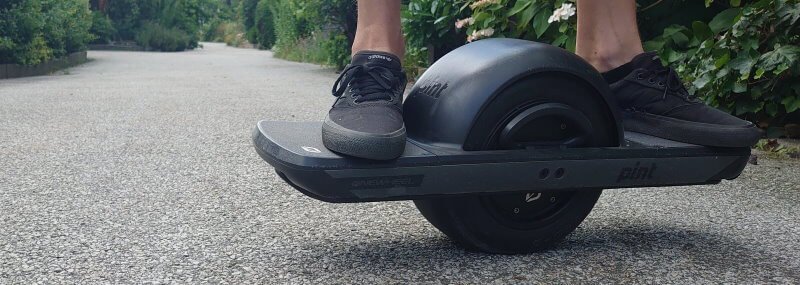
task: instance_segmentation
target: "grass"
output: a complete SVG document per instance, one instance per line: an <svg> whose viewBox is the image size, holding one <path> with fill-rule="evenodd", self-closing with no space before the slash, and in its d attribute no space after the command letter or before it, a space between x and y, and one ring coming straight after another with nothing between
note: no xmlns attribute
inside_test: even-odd
<svg viewBox="0 0 800 285"><path fill-rule="evenodd" d="M292 43L277 43L273 48L274 56L278 58L285 59L291 61L312 63L322 65L331 66L328 58L328 54L323 45L316 35L309 37L300 39Z"/></svg>
<svg viewBox="0 0 800 285"><path fill-rule="evenodd" d="M782 143L777 140L779 139L762 139L752 148L766 153L766 157L771 158L793 158L797 159L800 158L800 146L785 142Z"/></svg>

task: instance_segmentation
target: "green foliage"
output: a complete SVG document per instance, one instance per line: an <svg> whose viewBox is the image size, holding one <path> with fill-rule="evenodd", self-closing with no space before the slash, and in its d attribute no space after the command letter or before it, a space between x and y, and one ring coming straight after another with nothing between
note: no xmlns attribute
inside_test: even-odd
<svg viewBox="0 0 800 285"><path fill-rule="evenodd" d="M243 25L237 21L230 21L226 22L216 22L213 30L205 32L204 37L206 41L223 42L231 46L242 47L247 44L249 44L244 35Z"/></svg>
<svg viewBox="0 0 800 285"><path fill-rule="evenodd" d="M219 23L215 32L216 35L213 39L213 41L220 42L224 42L230 46L238 47L242 47L249 43L244 36L244 32L242 24L236 21L231 22Z"/></svg>
<svg viewBox="0 0 800 285"><path fill-rule="evenodd" d="M147 5L139 0L116 0L114 1L108 1L107 14L114 24L115 28L122 39L133 39L137 28L138 28L145 17L142 14L143 10L147 11L147 7L141 7Z"/></svg>
<svg viewBox="0 0 800 285"><path fill-rule="evenodd" d="M243 47L250 44L250 43L245 36L243 24L239 22L229 22L222 25L223 26L224 41L227 45L237 47Z"/></svg>
<svg viewBox="0 0 800 285"><path fill-rule="evenodd" d="M460 0L454 1L426 0L410 0L408 4L404 6L402 21L406 44L405 69L411 73L412 78L418 73L417 69L426 66L453 49L465 43L465 34L455 28L454 23L459 19L468 16L468 6L469 2Z"/></svg>
<svg viewBox="0 0 800 285"><path fill-rule="evenodd" d="M257 11L256 11L259 0L242 0L238 7L243 24L246 31L246 38L251 42L257 42L258 31L255 26L256 16Z"/></svg>
<svg viewBox="0 0 800 285"><path fill-rule="evenodd" d="M270 7L271 0L262 0L258 2L255 13L254 26L253 28L255 32L255 40L258 44L259 48L266 49L270 49L275 42L276 38L274 25L274 21Z"/></svg>
<svg viewBox="0 0 800 285"><path fill-rule="evenodd" d="M277 48L293 46L294 42L302 38L310 35L310 31L308 28L308 19L304 13L302 1L288 0L269 0L272 13L274 17L274 29L276 37L276 42L275 44Z"/></svg>
<svg viewBox="0 0 800 285"><path fill-rule="evenodd" d="M566 0L482 0L484 1L471 2L470 6L473 11L466 25L468 40L475 40L487 37L504 37L519 38L548 43L574 51L576 36L576 17L565 15L566 19L561 18L555 21L550 19L556 9L563 7L571 7L574 14L574 1Z"/></svg>
<svg viewBox="0 0 800 285"><path fill-rule="evenodd" d="M314 62L320 62L333 65L341 68L349 59L350 49L355 33L355 1L351 0L261 0L270 7L273 18L275 37L275 43L273 47L276 56L296 60L300 58L312 58ZM297 52L308 52L307 55L297 56Z"/></svg>
<svg viewBox="0 0 800 285"><path fill-rule="evenodd" d="M647 0L639 3L640 28L646 50L657 50L665 63L675 67L692 92L711 105L745 118L775 125L800 118L800 16L800 0L665 1ZM403 13L403 24L407 42L406 69L420 69L451 49L466 42L488 37L512 37L548 43L574 51L576 40L577 22L574 0L408 0ZM273 16L276 35L275 56L320 61L318 54L336 54L345 55L347 50L336 51L333 47L341 45L343 34L352 43L350 26L337 24L336 18L348 20L340 10L330 10L331 5L346 9L345 1L298 0L261 0L268 3ZM329 62L344 62L345 56L329 56ZM309 50L309 57L298 56L305 50Z"/></svg>
<svg viewBox="0 0 800 285"><path fill-rule="evenodd" d="M224 26L225 22L219 19L215 19L210 22L205 24L203 28L201 39L204 41L217 42L223 41L224 37Z"/></svg>
<svg viewBox="0 0 800 285"><path fill-rule="evenodd" d="M103 44L111 42L116 34L116 30L113 26L113 24L108 16L101 12L97 11L92 11L92 23L89 32L95 36L94 43L99 43Z"/></svg>
<svg viewBox="0 0 800 285"><path fill-rule="evenodd" d="M640 8L640 29L647 40L645 49L659 51L664 62L675 67L689 86L690 91L702 98L711 105L745 118L756 121L779 123L800 117L800 54L800 23L800 3L796 0L772 0L699 2L687 1L642 1ZM425 58L419 54L420 46L440 45L443 41L437 33L446 33L446 28L436 23L449 22L464 31L468 41L489 37L513 37L548 43L574 51L577 29L575 17L569 6L576 7L572 0L498 0L458 1L411 0L403 17L409 48L408 58ZM453 12L438 8L448 6L471 11L468 17L453 19Z"/></svg>
<svg viewBox="0 0 800 285"><path fill-rule="evenodd" d="M281 58L293 61L307 62L331 66L341 69L350 63L350 48L347 37L343 35L332 33L325 34L323 33L315 32L308 36L293 42L291 46L275 50L275 56Z"/></svg>
<svg viewBox="0 0 800 285"><path fill-rule="evenodd" d="M219 3L209 4L217 0L115 0L108 2L108 15L113 22L120 38L126 40L134 39L144 27L150 23L156 23L162 27L169 29L178 29L190 37L190 44L185 48L195 48L199 39L201 26L214 18L214 14L219 7Z"/></svg>
<svg viewBox="0 0 800 285"><path fill-rule="evenodd" d="M46 23L43 29L45 40L50 48L53 52L53 57L63 57L69 53L86 49L86 44L95 38L88 32L91 26L91 12L87 9L88 5L88 0L74 0L70 1L56 0L41 0L43 15Z"/></svg>
<svg viewBox="0 0 800 285"><path fill-rule="evenodd" d="M236 21L237 17L236 10L236 4L231 1L225 0L207 0L202 2L202 10L211 17L202 21L202 34L201 38L205 41L213 41L218 42L223 41L225 37L224 30L226 24Z"/></svg>
<svg viewBox="0 0 800 285"><path fill-rule="evenodd" d="M800 2L786 0L737 1L734 6L719 12L710 22L696 21L689 26L675 25L666 28L662 34L645 44L646 49L658 50L663 60L676 68L686 82L690 83L689 90L713 106L751 120L778 123L782 123L788 113L797 112L800 107L800 44L800 28L797 23L800 16Z"/></svg>
<svg viewBox="0 0 800 285"><path fill-rule="evenodd" d="M15 63L32 65L45 61L50 58L52 52L47 46L43 34L44 20L41 10L41 4L39 1L21 0L1 4L0 11L0 63Z"/></svg>
<svg viewBox="0 0 800 285"><path fill-rule="evenodd" d="M800 147L782 144L776 139L772 138L773 139L763 139L758 141L752 148L755 149L766 152L767 157L772 158L796 158L800 157Z"/></svg>
<svg viewBox="0 0 800 285"><path fill-rule="evenodd" d="M85 50L87 43L94 39L93 35L88 32L92 23L90 11L88 9L88 0L9 0L0 4L0 63L15 63L27 65L33 65L77 51Z"/></svg>
<svg viewBox="0 0 800 285"><path fill-rule="evenodd" d="M258 0L241 0L240 5L239 3L238 10L239 14L242 18L245 29L249 29L255 26L255 22L257 6L260 1Z"/></svg>
<svg viewBox="0 0 800 285"><path fill-rule="evenodd" d="M341 34L330 33L328 39L322 42L322 46L325 56L325 64L336 67L339 69L343 69L348 63L349 65L351 59L350 54L351 54L350 45L347 37Z"/></svg>
<svg viewBox="0 0 800 285"><path fill-rule="evenodd" d="M306 62L318 64L328 64L328 57L324 42L328 40L318 33L312 33L312 35L296 40L290 44L286 44L278 49L273 49L275 57L293 61Z"/></svg>
<svg viewBox="0 0 800 285"><path fill-rule="evenodd" d="M181 30L177 28L166 28L157 23L148 22L143 24L135 36L135 40L139 45L147 47L151 49L162 51L181 51L187 49L192 45L192 41L191 37Z"/></svg>

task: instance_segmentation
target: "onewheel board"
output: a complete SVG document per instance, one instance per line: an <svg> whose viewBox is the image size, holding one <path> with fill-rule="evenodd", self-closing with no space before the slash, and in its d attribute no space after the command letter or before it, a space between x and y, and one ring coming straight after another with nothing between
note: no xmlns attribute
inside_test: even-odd
<svg viewBox="0 0 800 285"><path fill-rule="evenodd" d="M745 166L750 152L749 148L713 148L671 141L636 133L625 132L625 146L594 148L533 148L517 150L467 151L449 146L429 145L409 140L404 154L395 160L377 161L341 156L328 150L323 146L320 134L321 122L294 122L260 121L253 134L255 147L260 156L276 169L279 175L290 184L307 195L328 202L357 202L420 199L451 195L476 195L532 191L546 191L707 184L735 178Z"/></svg>

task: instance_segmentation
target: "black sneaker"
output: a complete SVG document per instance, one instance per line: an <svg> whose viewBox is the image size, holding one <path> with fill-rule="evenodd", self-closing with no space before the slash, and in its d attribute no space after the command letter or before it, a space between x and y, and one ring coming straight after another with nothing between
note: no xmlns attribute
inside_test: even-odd
<svg viewBox="0 0 800 285"><path fill-rule="evenodd" d="M738 118L706 105L693 96L691 97L673 68L663 66L655 52L649 52L638 55L628 63L603 74L623 111L623 123L626 130L655 136L681 142L710 146L729 147L747 147L753 145L760 137L760 131L753 123Z"/></svg>
<svg viewBox="0 0 800 285"><path fill-rule="evenodd" d="M398 57L388 53L372 51L361 51L354 55L351 62L345 69L335 83L332 92L337 98L322 127L322 137L325 147L335 152L368 159L385 160L397 158L404 152L406 138L406 132L402 115L402 97L407 82Z"/></svg>

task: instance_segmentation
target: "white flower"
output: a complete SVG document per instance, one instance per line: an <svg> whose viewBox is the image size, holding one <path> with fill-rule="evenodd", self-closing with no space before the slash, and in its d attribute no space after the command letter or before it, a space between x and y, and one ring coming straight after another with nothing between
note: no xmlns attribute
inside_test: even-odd
<svg viewBox="0 0 800 285"><path fill-rule="evenodd" d="M549 23L557 22L561 20L566 20L568 19L576 13L576 10L571 3L563 3L562 6L553 11L553 14L549 17L548 22Z"/></svg>
<svg viewBox="0 0 800 285"><path fill-rule="evenodd" d="M469 17L455 22L455 27L459 29L465 26L466 25L470 25L474 24L475 20L473 19L475 18Z"/></svg>
<svg viewBox="0 0 800 285"><path fill-rule="evenodd" d="M480 0L470 5L470 8L473 9L491 4L494 4L499 3L499 0Z"/></svg>
<svg viewBox="0 0 800 285"><path fill-rule="evenodd" d="M467 41L470 42L483 38L492 36L494 32L494 28L486 28L488 29L477 30L473 31L472 35L471 35L467 37Z"/></svg>

